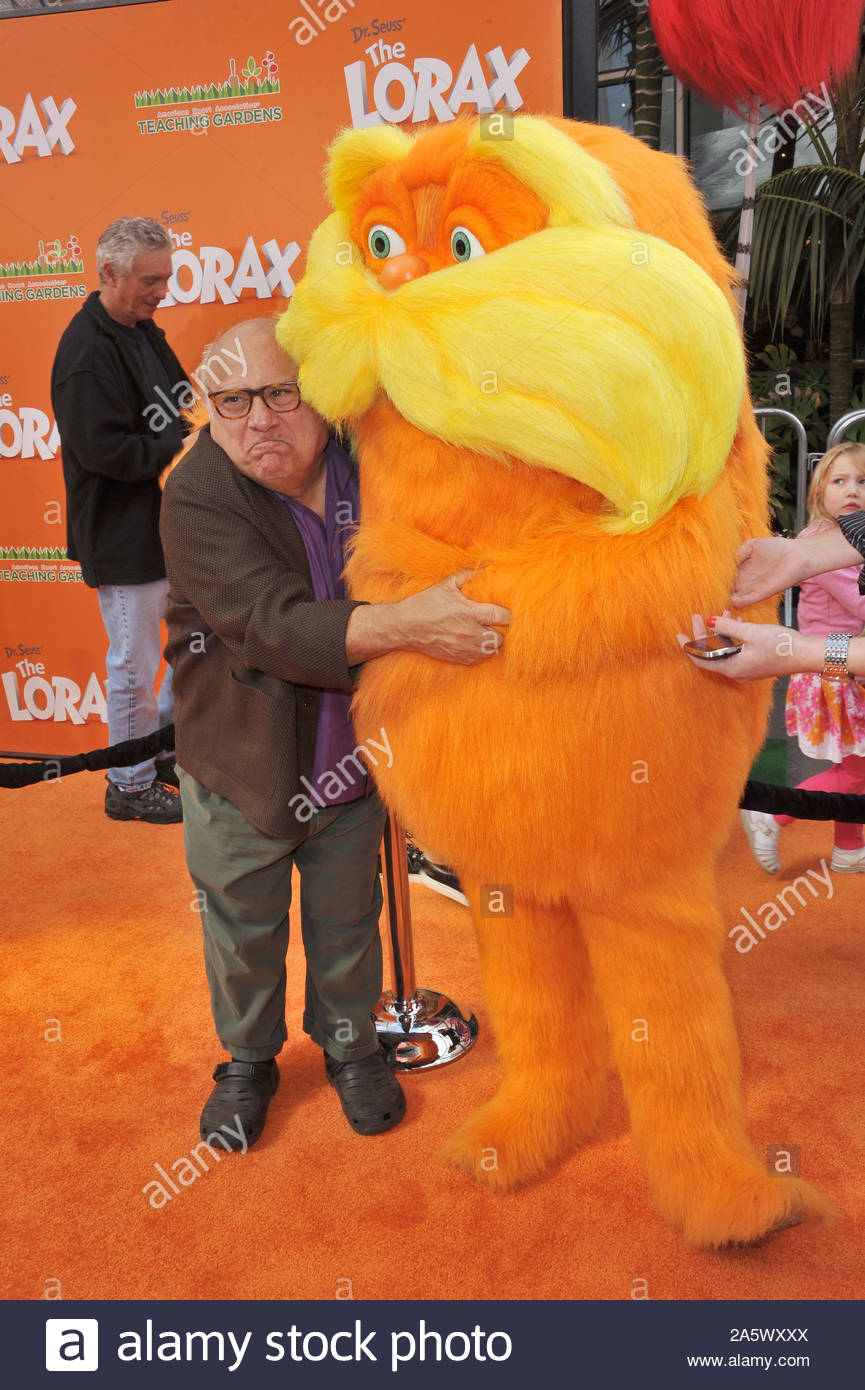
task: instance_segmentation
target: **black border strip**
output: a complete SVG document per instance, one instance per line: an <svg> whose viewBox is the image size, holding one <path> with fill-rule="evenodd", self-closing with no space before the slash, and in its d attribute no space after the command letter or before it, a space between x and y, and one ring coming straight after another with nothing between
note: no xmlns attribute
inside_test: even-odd
<svg viewBox="0 0 865 1390"><path fill-rule="evenodd" d="M562 0L563 116L593 123L597 120L598 14L598 0Z"/></svg>

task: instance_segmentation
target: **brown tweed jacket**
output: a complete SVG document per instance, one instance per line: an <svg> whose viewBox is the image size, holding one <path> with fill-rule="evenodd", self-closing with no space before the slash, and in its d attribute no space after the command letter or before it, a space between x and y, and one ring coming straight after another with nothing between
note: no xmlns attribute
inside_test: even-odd
<svg viewBox="0 0 865 1390"><path fill-rule="evenodd" d="M298 824L289 804L291 797L304 791L299 777L313 775L319 689L352 690L358 668L347 667L344 634L354 601L314 599L304 543L290 511L274 493L242 475L204 427L197 443L169 476L163 494L160 529L170 587L166 618L170 636L164 653L173 670L177 763L205 786L233 803L252 824L268 835L297 840Z"/></svg>

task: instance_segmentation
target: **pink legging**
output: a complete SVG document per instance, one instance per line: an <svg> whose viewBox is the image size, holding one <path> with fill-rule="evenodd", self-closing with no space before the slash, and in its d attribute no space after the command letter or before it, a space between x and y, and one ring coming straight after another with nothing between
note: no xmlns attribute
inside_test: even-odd
<svg viewBox="0 0 865 1390"><path fill-rule="evenodd" d="M799 789L818 790L842 794L862 794L865 789L865 757L849 753L841 762L799 784ZM857 850L863 847L863 825L836 821L834 843L837 848L847 850ZM781 827L789 824L796 818L777 814L774 818Z"/></svg>

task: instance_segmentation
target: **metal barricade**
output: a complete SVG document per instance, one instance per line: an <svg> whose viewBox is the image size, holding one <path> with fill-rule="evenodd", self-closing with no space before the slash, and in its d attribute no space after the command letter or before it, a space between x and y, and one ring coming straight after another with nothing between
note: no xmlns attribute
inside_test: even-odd
<svg viewBox="0 0 865 1390"><path fill-rule="evenodd" d="M865 422L865 409L861 409L850 412L839 419L830 430L827 442L827 450L842 440L847 431L854 423Z"/></svg>
<svg viewBox="0 0 865 1390"><path fill-rule="evenodd" d="M804 425L793 413L777 407L758 407L753 412L765 437L762 421L770 417L778 418L791 426L797 439L796 510L796 529L797 533L804 528L806 521L808 446L807 435ZM783 601L784 607L783 619L785 626L792 626L792 589L784 591Z"/></svg>

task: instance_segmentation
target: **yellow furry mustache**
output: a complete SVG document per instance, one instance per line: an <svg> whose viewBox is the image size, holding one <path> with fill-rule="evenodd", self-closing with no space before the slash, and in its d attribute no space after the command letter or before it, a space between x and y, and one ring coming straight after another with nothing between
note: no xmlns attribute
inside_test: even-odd
<svg viewBox="0 0 865 1390"><path fill-rule="evenodd" d="M681 496L705 493L719 477L732 445L744 383L743 351L737 326L722 292L692 260L663 241L620 227L552 227L492 253L418 278L389 293L381 287L349 238L348 217L339 211L322 222L309 245L307 271L278 327L278 340L299 366L303 397L332 424L349 425L363 415L383 390L404 417L423 432L506 463L508 454L573 477L604 495L613 510L600 524L615 534L638 530L660 518Z"/></svg>

